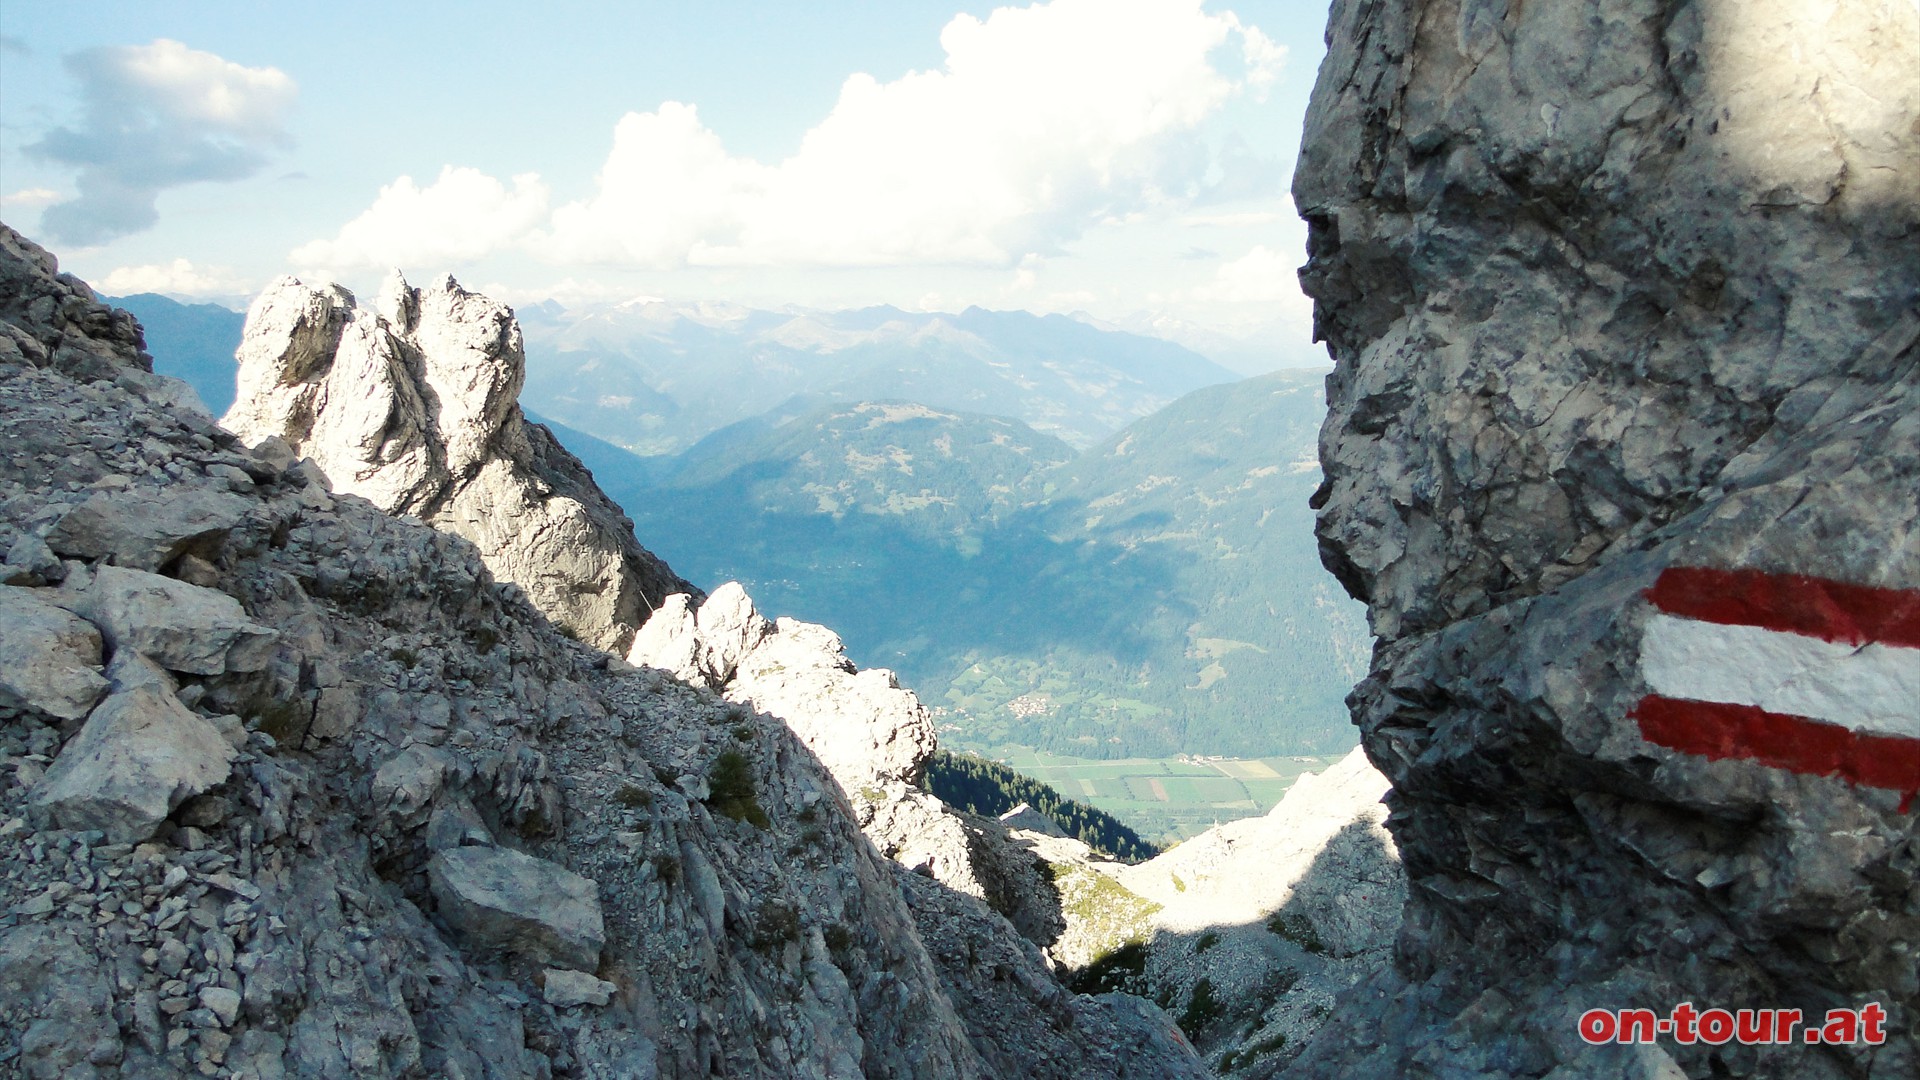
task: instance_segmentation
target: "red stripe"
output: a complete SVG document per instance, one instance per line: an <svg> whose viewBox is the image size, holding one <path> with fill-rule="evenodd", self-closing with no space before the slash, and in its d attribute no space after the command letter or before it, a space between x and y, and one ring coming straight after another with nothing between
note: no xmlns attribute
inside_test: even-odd
<svg viewBox="0 0 1920 1080"><path fill-rule="evenodd" d="M1802 717L1773 713L1748 705L1680 700L1650 694L1632 712L1646 741L1713 760L1737 758L1805 774L1841 777L1859 785L1889 789L1910 795L1920 789L1920 739L1857 732L1845 727Z"/></svg>
<svg viewBox="0 0 1920 1080"><path fill-rule="evenodd" d="M1724 570L1700 567L1671 567L1663 571L1646 597L1667 614L1720 624L1754 626L1853 645L1875 642L1920 648L1920 591L1871 587L1800 575L1775 575L1752 570Z"/></svg>

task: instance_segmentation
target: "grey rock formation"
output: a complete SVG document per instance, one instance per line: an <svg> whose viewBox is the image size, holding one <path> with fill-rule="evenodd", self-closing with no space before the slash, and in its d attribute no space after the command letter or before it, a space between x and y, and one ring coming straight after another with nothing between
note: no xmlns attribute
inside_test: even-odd
<svg viewBox="0 0 1920 1080"><path fill-rule="evenodd" d="M694 591L633 539L629 521L593 484L589 473L541 427L525 422L516 400L526 372L520 330L510 310L443 277L427 289L413 289L395 272L384 284L374 310L364 309L340 286L310 287L293 278L278 279L252 304L239 354L238 397L222 423L253 444L271 438L314 460L339 492L363 496L390 513L412 514L475 543L495 577L519 584L543 613L592 644L624 653L637 629L667 593Z"/></svg>
<svg viewBox="0 0 1920 1080"><path fill-rule="evenodd" d="M1333 354L1319 527L1325 562L1369 608L1381 644L1352 704L1370 756L1393 782L1391 825L1411 882L1395 967L1345 1002L1295 1075L1619 1076L1625 1048L1586 1049L1573 1024L1587 1006L1802 1007L1810 1016L1879 1001L1891 1015L1884 1047L1659 1043L1631 1067L1720 1076L1897 1076L1920 1071L1920 988L1910 950L1920 934L1909 799L1920 783L1910 638L1895 616L1920 587L1920 321L1919 14L1910 5L1669 3L1410 4L1399 0L1337 0L1293 190L1311 231L1304 281Z"/></svg>
<svg viewBox="0 0 1920 1080"><path fill-rule="evenodd" d="M955 891L986 903L1025 938L1044 949L1053 944L1062 927L1057 895L1041 878L1029 853L1010 841L1006 825L955 811L917 785L937 747L929 711L885 669L860 670L847 658L840 638L825 627L786 618L768 623L738 582L723 584L695 611L686 596L671 595L637 635L629 660L715 692L784 724L819 758L852 808L861 829L882 855Z"/></svg>
<svg viewBox="0 0 1920 1080"><path fill-rule="evenodd" d="M199 675L257 671L267 663L279 633L249 620L240 602L223 592L150 573L103 564L95 570L88 585L63 589L62 602L98 626L113 649L138 652L171 670Z"/></svg>
<svg viewBox="0 0 1920 1080"><path fill-rule="evenodd" d="M585 1005L606 1006L617 987L588 973L569 969L549 969L544 973L542 991L544 1001L557 1008L567 1008Z"/></svg>
<svg viewBox="0 0 1920 1080"><path fill-rule="evenodd" d="M96 623L108 645L108 696L87 724L137 698L198 722L202 750L231 756L225 779L203 790L173 785L165 815L139 843L88 822L67 828L31 802L89 759L79 725L39 710L0 706L0 1061L33 1076L853 1077L1190 1076L1201 1066L1147 1003L1084 1001L1064 991L1035 950L988 906L879 857L832 776L785 724L570 640L516 586L494 578L475 543L327 489L326 472L347 488L352 468L323 469L268 438L255 452L139 378L139 356L32 298L57 293L80 305L85 287L52 279L52 257L0 227L0 325L15 348L0 365L0 542L10 552L104 491L228 492L250 503L239 524L147 572L76 557L59 583L3 587ZM539 906L512 931L463 907L480 890L452 890L447 867L525 859L559 882L593 882L604 939L590 977L612 985L604 1006L551 1004L543 964L515 948L542 935ZM124 618L102 599L132 585L182 599L174 623L158 603ZM481 392L449 426L470 435L498 415L497 398ZM105 367L79 379L45 359L59 349ZM975 969L961 941L1016 962ZM328 331L325 296L305 332ZM185 626L216 643L172 640Z"/></svg>
<svg viewBox="0 0 1920 1080"><path fill-rule="evenodd" d="M429 879L442 916L454 929L481 946L506 949L538 962L596 968L606 938L596 883L552 863L507 848L463 846L437 852L428 864Z"/></svg>
<svg viewBox="0 0 1920 1080"><path fill-rule="evenodd" d="M206 490L164 494L156 489L115 489L97 492L58 520L45 539L51 550L58 555L92 560L106 558L116 565L152 572L195 549L216 550L229 532L239 524L253 504L231 493Z"/></svg>
<svg viewBox="0 0 1920 1080"><path fill-rule="evenodd" d="M149 683L117 691L97 706L29 795L30 804L65 829L103 831L110 843L125 844L146 840L169 814L184 801L226 780L235 752L211 722L183 706L167 688Z"/></svg>
<svg viewBox="0 0 1920 1080"><path fill-rule="evenodd" d="M101 676L102 638L93 626L34 595L33 590L0 586L0 707L37 710L64 721L84 718L108 688L107 680Z"/></svg>

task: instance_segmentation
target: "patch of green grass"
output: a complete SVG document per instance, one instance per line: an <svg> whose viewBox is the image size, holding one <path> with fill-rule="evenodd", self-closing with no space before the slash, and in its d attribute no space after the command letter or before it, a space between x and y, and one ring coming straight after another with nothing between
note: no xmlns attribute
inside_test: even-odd
<svg viewBox="0 0 1920 1080"><path fill-rule="evenodd" d="M1269 931L1300 946L1303 950L1316 955L1326 953L1327 948L1311 921L1303 915L1276 912L1265 922Z"/></svg>
<svg viewBox="0 0 1920 1080"><path fill-rule="evenodd" d="M843 956L850 951L855 942L855 936L847 927L839 923L832 923L822 928L823 940L830 952L836 957Z"/></svg>
<svg viewBox="0 0 1920 1080"><path fill-rule="evenodd" d="M1220 942L1220 935L1213 931L1206 931L1196 941L1194 951L1196 955L1204 953Z"/></svg>
<svg viewBox="0 0 1920 1080"><path fill-rule="evenodd" d="M744 753L729 748L716 756L708 774L710 794L705 803L715 811L736 821L744 821L764 830L770 827L770 819L758 801L751 763Z"/></svg>
<svg viewBox="0 0 1920 1080"><path fill-rule="evenodd" d="M256 711L256 728L272 737L280 746L295 747L304 739L312 721L313 706L302 698L283 700L270 700L260 705Z"/></svg>
<svg viewBox="0 0 1920 1080"><path fill-rule="evenodd" d="M1096 994L1119 991L1137 993L1144 989L1147 954L1146 944L1141 941L1129 941L1101 955L1086 967L1067 975L1066 986L1077 994Z"/></svg>
<svg viewBox="0 0 1920 1080"><path fill-rule="evenodd" d="M656 874L664 883L673 884L680 879L681 866L678 856L665 853L657 853L650 859Z"/></svg>
<svg viewBox="0 0 1920 1080"><path fill-rule="evenodd" d="M1202 1030L1222 1014L1222 1006L1216 996L1210 979L1204 976L1195 981L1188 1003L1177 1023L1181 1030L1190 1040L1195 1039Z"/></svg>
<svg viewBox="0 0 1920 1080"><path fill-rule="evenodd" d="M611 800L619 805L634 809L642 809L652 806L653 794L646 789L628 782L615 791Z"/></svg>
<svg viewBox="0 0 1920 1080"><path fill-rule="evenodd" d="M800 938L801 924L798 910L792 905L780 899L769 899L760 905L753 918L752 931L749 943L754 948L761 951L772 951Z"/></svg>

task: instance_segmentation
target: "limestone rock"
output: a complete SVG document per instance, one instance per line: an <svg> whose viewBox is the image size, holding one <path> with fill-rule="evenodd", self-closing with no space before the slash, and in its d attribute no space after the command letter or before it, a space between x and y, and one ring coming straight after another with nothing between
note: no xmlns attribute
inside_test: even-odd
<svg viewBox="0 0 1920 1080"><path fill-rule="evenodd" d="M883 669L856 670L837 636L827 628L782 617L771 634L740 660L733 679L726 684L724 695L784 720L845 786L871 781L916 781L937 746L930 715L914 694L900 686L892 673Z"/></svg>
<svg viewBox="0 0 1920 1080"><path fill-rule="evenodd" d="M60 719L71 720L84 717L107 691L108 681L101 676L102 641L97 629L71 614L37 597L31 589L0 586L0 706L35 709Z"/></svg>
<svg viewBox="0 0 1920 1080"><path fill-rule="evenodd" d="M0 996L19 1023L10 1023L10 1036L17 1031L18 1072L30 1080L91 1080L107 1075L101 1067L119 1060L122 1047L112 1010L113 1000L107 971L89 962L70 928L28 924L0 930Z"/></svg>
<svg viewBox="0 0 1920 1080"><path fill-rule="evenodd" d="M31 794L32 803L65 829L102 829L113 843L134 843L146 839L177 805L227 779L235 752L211 723L189 710L163 688L149 684L114 693L95 708L77 735L66 745Z"/></svg>
<svg viewBox="0 0 1920 1080"><path fill-rule="evenodd" d="M655 668L683 681L705 683L705 676L699 662L702 649L689 596L683 592L666 596L636 634L627 661L633 665Z"/></svg>
<svg viewBox="0 0 1920 1080"><path fill-rule="evenodd" d="M760 615L743 587L737 582L728 582L711 594L700 607L696 619L700 647L699 666L710 685L722 686L732 679L742 659L762 643L773 630L773 625Z"/></svg>
<svg viewBox="0 0 1920 1080"><path fill-rule="evenodd" d="M224 593L142 571L103 564L94 575L91 586L71 601L75 611L99 627L112 649L132 649L173 670L202 676L258 670L266 665L278 633L249 620L239 602Z"/></svg>
<svg viewBox="0 0 1920 1080"><path fill-rule="evenodd" d="M162 492L152 489L123 489L97 492L61 518L45 538L48 545L57 554L91 560L108 558L116 565L153 572L190 550L214 551L253 506L240 496L196 487L185 492Z"/></svg>
<svg viewBox="0 0 1920 1080"><path fill-rule="evenodd" d="M808 745L850 794L865 786L916 781L935 750L935 737L928 712L911 691L900 687L892 673L883 669L858 670L848 658L838 636L825 627L784 617L770 625L736 581L719 587L694 613L689 596L669 595L637 635L629 662L658 669L782 720Z"/></svg>
<svg viewBox="0 0 1920 1080"><path fill-rule="evenodd" d="M43 539L33 532L22 532L10 547L6 556L4 566L0 566L0 584L34 586L58 583L65 578L65 567Z"/></svg>
<svg viewBox="0 0 1920 1080"><path fill-rule="evenodd" d="M1028 803L1023 802L997 817L997 821L1010 830L1029 832L1046 837L1063 838L1067 835L1052 819L1036 810Z"/></svg>
<svg viewBox="0 0 1920 1080"><path fill-rule="evenodd" d="M395 272L370 311L339 286L316 289L289 277L277 280L252 304L239 354L238 397L222 423L253 444L277 437L290 453L311 457L339 492L363 496L388 512L413 514L473 542L496 577L519 584L542 611L592 644L624 654L647 614L671 591L694 591L633 539L630 523L593 483L590 473L542 427L525 422L516 400L526 372L520 330L510 310L443 277L427 289L412 288Z"/></svg>
<svg viewBox="0 0 1920 1080"><path fill-rule="evenodd" d="M558 1008L569 1008L583 1005L606 1006L616 988L614 984L600 979L586 972L564 969L549 969L544 972L543 997L548 1004Z"/></svg>
<svg viewBox="0 0 1920 1080"><path fill-rule="evenodd" d="M434 895L446 922L471 941L486 947L509 949L533 960L590 969L596 967L605 939L600 902L596 884L553 863L506 848L467 846L439 850L428 865Z"/></svg>
<svg viewBox="0 0 1920 1080"><path fill-rule="evenodd" d="M1920 133L1910 121L1920 110L1920 15L1903 6L1844 0L1811 17L1800 4L1416 4L1400 0L1336 0L1293 189L1310 237L1302 278L1333 356L1318 525L1324 561L1368 607L1380 644L1350 703L1370 756L1392 781L1390 824L1410 878L1396 962L1335 1013L1293 1075L1576 1075L1595 1066L1565 1035L1585 1002L1765 1004L1787 991L1812 1002L1881 1002L1896 1019L1877 1050L1661 1044L1685 1075L1830 1077L1911 1073L1920 994L1908 950L1920 933L1920 903L1910 865L1917 711L1893 678L1855 677L1863 663L1910 664L1913 641L1888 620L1920 590L1920 258Z"/></svg>
<svg viewBox="0 0 1920 1080"><path fill-rule="evenodd" d="M70 275L59 273L56 258L6 225L0 224L0 362L47 368L81 380L111 379L134 373L151 375L152 364L139 326L130 314L101 304L86 285Z"/></svg>

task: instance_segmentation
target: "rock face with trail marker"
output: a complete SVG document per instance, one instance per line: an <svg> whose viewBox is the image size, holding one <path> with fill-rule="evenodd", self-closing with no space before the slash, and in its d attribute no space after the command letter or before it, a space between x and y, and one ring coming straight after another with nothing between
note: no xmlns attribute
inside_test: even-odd
<svg viewBox="0 0 1920 1080"><path fill-rule="evenodd" d="M1311 233L1303 280L1332 353L1319 528L1324 562L1368 608L1381 647L1351 702L1368 754L1393 783L1389 822L1410 880L1394 967L1348 997L1288 1075L1893 1077L1920 1073L1920 888L1914 793L1920 786L1920 407L1920 79L1920 15L1908 5L1473 3L1337 0L1293 190ZM1767 1046L1661 1039L1656 1046L1586 1046L1575 1023L1588 1007L1669 1009L1689 1000L1697 1007L1830 1009L1879 1002L1890 1012L1884 1046Z"/></svg>

